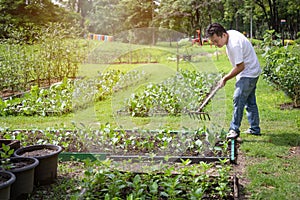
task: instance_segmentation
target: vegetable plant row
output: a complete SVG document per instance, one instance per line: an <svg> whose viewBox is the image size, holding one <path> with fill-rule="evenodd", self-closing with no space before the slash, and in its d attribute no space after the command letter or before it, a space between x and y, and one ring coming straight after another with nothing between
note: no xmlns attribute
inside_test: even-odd
<svg viewBox="0 0 300 200"><path fill-rule="evenodd" d="M103 162L98 162L93 165L89 163L89 167L85 172L85 176L83 180L84 185L82 195L83 199L114 199L118 200L125 199L129 200L138 199L233 199L234 193L233 179L230 176L230 166L224 164L223 160L219 166L202 162L197 165L187 165L188 161L178 166L162 166L165 168L158 170L149 170L145 173L137 173L130 171L121 171L115 168L113 164L110 160ZM215 171L215 176L211 176L210 171Z"/></svg>
<svg viewBox="0 0 300 200"><path fill-rule="evenodd" d="M45 130L15 130L3 129L0 131L1 137L9 139L17 139L22 141L22 143L26 142L26 145L36 143L41 144L45 144L49 143L56 144L63 146L66 151L73 152L93 152L104 153L110 155L152 155L165 156L166 161L169 156L188 156L211 157L229 157L230 153L229 148L228 141L225 140L226 132L222 129L217 127L211 128L202 127L196 130L186 130L176 131L167 129L157 130L116 130L111 128L110 124L101 124L97 130L93 130L85 127L80 127L76 126L73 130L66 130L62 128L59 129L49 128Z"/></svg>
<svg viewBox="0 0 300 200"><path fill-rule="evenodd" d="M133 70L126 74L116 70L112 70L104 73L99 73L99 75L92 79L79 79L73 80L65 78L60 82L53 84L50 88L46 89L35 86L32 87L29 93L25 93L23 97L17 98L11 98L4 100L0 100L0 116L17 115L29 116L36 115L46 116L51 115L63 115L86 107L95 101L103 100L109 96L114 92L142 80L146 77L145 73Z"/></svg>
<svg viewBox="0 0 300 200"><path fill-rule="evenodd" d="M39 115L43 116L52 115L61 115L85 108L95 101L100 101L105 99L114 93L147 78L147 74L134 70L126 73L115 70L111 70L104 73L100 73L96 78L71 80L66 78L61 82L54 84L48 89L39 88L38 86L33 86L29 93L25 93L23 97L17 98L11 98L4 100L0 100L0 115L4 116L13 115L26 115L24 116ZM159 84L150 84L142 94L134 94L126 101L125 110L133 116L148 116L149 112L163 112L173 115L177 115L186 110L190 110L194 109L201 103L216 81L217 74L207 74L185 70Z"/></svg>
<svg viewBox="0 0 300 200"><path fill-rule="evenodd" d="M191 164L190 160L186 160L181 163L159 163L152 161L144 163L143 162L133 163L129 161L117 162L108 159L104 161L97 160L93 162L86 160L85 165L84 177L82 177L80 188L83 189L77 193L84 199L233 199L234 190L233 179L230 175L231 166L227 164L229 160L220 160L215 163L207 163L201 162L197 164ZM193 151L198 155L205 155L208 149L220 156L220 152L225 153L227 146L225 142L220 146L209 145L214 143L219 139L225 138L226 134L223 132L218 132L214 130L209 130L204 127L192 132L188 131L176 134L171 130L158 130L154 131L136 130L113 130L109 124L101 124L97 130L93 130L86 127L74 126L73 130L49 128L42 130L18 130L0 129L0 134L1 138L12 139L17 139L21 141L22 145L41 144L57 144L63 146L66 151L71 151L92 152L97 148L101 151L116 153L152 154L164 151L166 160L171 153L179 153L183 149L181 145L186 145L185 150ZM179 149L175 152L168 151L169 147L170 149Z"/></svg>
<svg viewBox="0 0 300 200"><path fill-rule="evenodd" d="M142 117L151 115L153 113L158 113L172 115L178 115L189 110L196 110L204 99L214 86L218 79L218 74L214 73L206 73L194 71L185 70L181 70L173 77L169 78L161 83L155 84L150 83L146 87L144 91L137 93L133 93L130 98L125 100L125 108L118 112L126 112L133 116L142 116Z"/></svg>
<svg viewBox="0 0 300 200"><path fill-rule="evenodd" d="M285 47L281 47L281 40L273 40L274 30L267 32L264 37L264 45L266 49L264 56L266 61L266 65L263 72L264 78L276 87L280 89L286 93L293 101L295 107L300 107L300 88L299 84L300 80L300 51L299 46Z"/></svg>
<svg viewBox="0 0 300 200"><path fill-rule="evenodd" d="M50 26L39 33L35 33L37 40L31 44L25 44L18 40L10 39L1 41L0 48L0 64L1 68L0 73L0 91L8 91L13 92L26 91L33 85L44 86L42 85L49 85L54 82L60 81L65 77L77 77L78 67L86 56L88 46L86 41L76 39L76 33L73 29L68 30L57 26Z"/></svg>

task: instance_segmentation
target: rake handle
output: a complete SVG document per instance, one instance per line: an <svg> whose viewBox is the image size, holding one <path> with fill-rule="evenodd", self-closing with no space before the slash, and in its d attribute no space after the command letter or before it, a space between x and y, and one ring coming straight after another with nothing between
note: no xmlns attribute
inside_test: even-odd
<svg viewBox="0 0 300 200"><path fill-rule="evenodd" d="M206 105L216 93L220 88L220 87L218 84L210 93L203 102L197 110L197 112L201 112Z"/></svg>

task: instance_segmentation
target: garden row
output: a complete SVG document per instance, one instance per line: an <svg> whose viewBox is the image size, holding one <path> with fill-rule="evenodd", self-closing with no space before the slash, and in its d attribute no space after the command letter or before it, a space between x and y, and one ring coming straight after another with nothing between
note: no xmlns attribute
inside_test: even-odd
<svg viewBox="0 0 300 200"><path fill-rule="evenodd" d="M196 110L201 103L210 92L219 78L219 74L207 73L192 71L185 70L181 70L180 72L158 84L149 83L143 91L132 94L130 98L126 99L124 109L117 112L121 113L124 112L128 113L132 116L142 116L142 117L151 115L151 113L167 115L172 115L176 116L191 110Z"/></svg>
<svg viewBox="0 0 300 200"><path fill-rule="evenodd" d="M139 81L143 80L147 76L142 72L132 71L128 73L122 73L119 71L113 70L104 73L100 73L94 79L76 79L74 80L65 78L60 82L54 84L47 88L41 88L37 86L33 86L29 92L19 96L8 98L4 100L0 100L0 116L17 115L27 116L38 115L44 116L53 115L61 115L76 111L76 110L85 108L93 102L105 99L113 94L112 93Z"/></svg>
<svg viewBox="0 0 300 200"><path fill-rule="evenodd" d="M114 70L101 73L94 78L77 79L75 80L64 78L62 82L55 83L48 89L39 88L38 86L33 86L30 91L22 96L0 100L0 116L17 115L27 116L38 115L44 116L53 115L61 115L73 112L79 109L85 108L93 102L103 100L121 90L137 84L139 82L146 80L149 75L144 72L135 70L125 73ZM147 85L143 92L132 94L130 98L124 100L124 107L118 112L125 112L132 116L148 116L150 112L162 113L172 115L177 115L188 110L195 110L210 91L217 80L218 74L210 74L192 71L183 70L161 83L151 83Z"/></svg>
<svg viewBox="0 0 300 200"><path fill-rule="evenodd" d="M221 127L212 129L209 129L205 127L194 130L188 130L176 131L167 129L165 130L118 130L111 128L110 124L101 124L97 130L93 130L85 127L77 127L75 126L73 130L67 130L63 128L58 129L50 128L43 130L16 130L2 129L0 133L1 138L8 139L12 139L21 141L23 145L42 144L53 144L62 146L66 152L85 152L104 153L107 155L147 155L172 156L190 156L209 157L230 158L231 151L228 143L225 139L226 133Z"/></svg>
<svg viewBox="0 0 300 200"><path fill-rule="evenodd" d="M53 25L46 28L35 34L36 41L31 44L22 43L22 41L12 39L2 40L0 44L0 63L1 67L0 76L0 91L2 92L1 96L12 93L29 90L32 85L43 86L47 85L48 86L54 82L61 81L64 77L75 78L78 72L78 66L82 63L85 58L87 53L88 43L87 41L76 39L78 34L73 30Z"/></svg>
<svg viewBox="0 0 300 200"><path fill-rule="evenodd" d="M226 134L224 131L209 130L205 128L193 131L188 131L176 132L169 130L157 130L153 131L137 130L115 130L111 128L109 124L103 124L96 130L74 127L74 130L55 129L51 128L44 130L17 130L1 129L1 138L13 140L19 140L23 146L53 144L63 146L65 151L60 153L60 157L65 160L65 154L71 151L89 152L106 152L107 159L105 160L99 158L93 161L89 160L81 159L84 164L84 174L76 188L82 188L78 191L73 193L74 198L95 199L135 199L139 198L146 199L229 199L233 199L236 191L236 180L234 176L231 176L228 156L230 152L227 141L223 142ZM112 155L124 156L125 154L139 156L148 155L149 159L145 161L141 160L131 161L124 157L120 162L116 161ZM187 159L178 160L175 162L168 159L173 155L185 155ZM196 156L204 159L203 161L193 162L189 157ZM154 160L155 155L162 155L165 159L158 161ZM217 158L214 163L210 163L209 159L205 159L213 156ZM5 148L3 152L8 152Z"/></svg>
<svg viewBox="0 0 300 200"><path fill-rule="evenodd" d="M89 63L100 64L116 64L114 63L123 64L152 63L160 63L165 60L166 57L171 55L170 53L156 48L146 48L140 45L130 45L122 43L115 42L108 45L103 45L99 46L89 53L85 62Z"/></svg>
<svg viewBox="0 0 300 200"><path fill-rule="evenodd" d="M266 65L263 73L265 79L277 88L285 92L285 93L293 102L293 107L300 107L300 88L299 84L300 80L300 49L299 45L287 46L281 47L281 40L273 40L274 34L274 30L272 31L267 31L265 35L263 44L265 48L265 52L264 56L266 61ZM280 38L278 34L276 37Z"/></svg>

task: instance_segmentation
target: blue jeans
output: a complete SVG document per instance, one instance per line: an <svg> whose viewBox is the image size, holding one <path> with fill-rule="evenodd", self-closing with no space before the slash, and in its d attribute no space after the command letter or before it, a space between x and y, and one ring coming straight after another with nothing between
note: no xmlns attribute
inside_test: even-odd
<svg viewBox="0 0 300 200"><path fill-rule="evenodd" d="M242 77L236 82L235 89L233 99L233 105L234 107L232 120L230 126L230 130L236 131L239 135L240 131L239 129L242 121L244 109L246 106L246 110L248 121L250 125L250 129L252 133L258 134L260 133L259 118L258 108L257 106L255 93L256 87L257 82L259 77L255 78Z"/></svg>

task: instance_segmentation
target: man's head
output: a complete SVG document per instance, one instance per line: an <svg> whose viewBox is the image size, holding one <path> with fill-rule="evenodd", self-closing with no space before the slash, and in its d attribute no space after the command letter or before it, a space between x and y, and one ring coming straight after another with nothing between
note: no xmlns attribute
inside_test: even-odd
<svg viewBox="0 0 300 200"><path fill-rule="evenodd" d="M206 35L211 41L214 45L220 48L227 44L228 40L228 32L227 34L226 30L221 24L217 23L213 23L208 26L206 30Z"/></svg>

